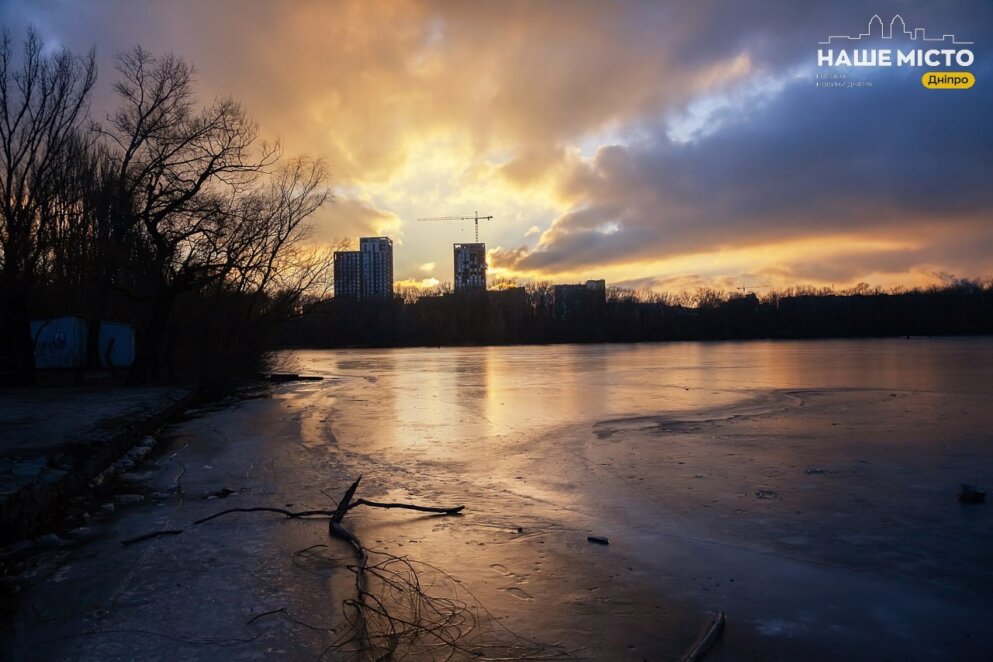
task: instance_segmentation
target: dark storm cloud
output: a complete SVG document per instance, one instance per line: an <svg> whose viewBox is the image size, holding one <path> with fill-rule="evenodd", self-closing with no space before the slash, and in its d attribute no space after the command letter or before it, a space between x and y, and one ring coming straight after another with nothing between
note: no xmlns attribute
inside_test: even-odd
<svg viewBox="0 0 993 662"><path fill-rule="evenodd" d="M591 161L576 164L561 185L565 196L575 202L576 210L562 216L545 232L537 249L525 255L495 255L505 266L524 271L576 270L605 263L656 259L701 251L747 246L803 237L859 234L923 240L940 249L943 239L934 230L945 224L958 235L975 236L970 257L987 256L993 246L984 230L993 218L993 125L987 120L993 110L993 93L987 84L965 92L931 92L920 86L921 69L893 70L868 74L872 89L816 89L810 73L785 83L784 89L730 108L710 120L720 128L689 143L672 141L663 122L648 127L647 137L634 144L602 147ZM976 66L971 69L979 81L993 79L993 53L984 39L993 35L974 24L963 33L976 37ZM808 36L801 52L808 59L815 52ZM881 256L862 255L864 272ZM784 59L778 67L785 77L794 61ZM936 257L927 250L917 250L916 258ZM905 267L914 262L905 254Z"/></svg>

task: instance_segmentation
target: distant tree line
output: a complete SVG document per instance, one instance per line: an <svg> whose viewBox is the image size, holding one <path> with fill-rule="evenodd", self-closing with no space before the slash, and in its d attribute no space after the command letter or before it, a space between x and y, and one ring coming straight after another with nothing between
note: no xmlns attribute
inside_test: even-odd
<svg viewBox="0 0 993 662"><path fill-rule="evenodd" d="M979 335L993 333L993 280L979 281L962 280L942 286L886 291L863 284L843 292L799 286L762 295L706 289L675 295L610 288L601 305L587 305L564 315L555 304L555 289L545 282L469 295L458 295L445 290L425 296L406 290L390 301L362 302L328 300L311 302L302 313L279 326L276 342L285 347L398 346L578 342L619 342L779 338L870 337L918 335Z"/></svg>
<svg viewBox="0 0 993 662"><path fill-rule="evenodd" d="M304 244L308 219L330 196L324 164L309 158L284 159L279 144L266 142L239 103L226 97L202 104L195 101L194 67L175 55L155 56L138 46L116 57L116 109L98 122L89 117L89 101L98 77L93 50L85 56L47 48L32 29L19 49L5 31L0 48L0 374L28 384L34 377L30 319L71 314L130 323L137 327L137 356L129 380L218 380L248 366L265 348L271 326L297 310L301 296L327 284L333 246L322 252Z"/></svg>

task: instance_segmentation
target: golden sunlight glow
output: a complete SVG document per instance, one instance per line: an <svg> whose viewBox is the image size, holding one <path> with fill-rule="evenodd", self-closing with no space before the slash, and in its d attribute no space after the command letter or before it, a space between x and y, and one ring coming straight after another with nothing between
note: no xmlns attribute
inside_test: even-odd
<svg viewBox="0 0 993 662"><path fill-rule="evenodd" d="M440 281L432 277L421 279L410 279L398 280L394 282L395 289L402 289L411 288L421 290L426 290L434 288L440 285Z"/></svg>
<svg viewBox="0 0 993 662"><path fill-rule="evenodd" d="M588 270L551 273L536 271L523 271L491 266L490 271L495 277L528 281L554 280L558 282L578 282L592 278L606 278L609 283L625 283L649 277L653 282L644 286L650 289L677 291L704 286L732 289L741 284L743 277L749 282L759 279L768 287L787 287L800 283L823 286L847 287L865 279L861 278L833 281L807 277L801 278L786 270L780 270L779 265L789 265L800 259L808 263L829 263L840 258L855 257L920 249L921 243L902 239L867 238L852 234L818 237L679 255L668 259L640 261L606 266L594 272ZM909 272L901 275L898 281L888 282L885 274L876 274L878 283L885 285L925 285L935 282L934 274ZM492 254L496 249L491 249L489 262L493 263Z"/></svg>
<svg viewBox="0 0 993 662"><path fill-rule="evenodd" d="M472 223L420 223L416 218L481 213L495 218L480 225L480 238L489 249L547 258L556 247L555 259L527 261L544 267L513 268L504 260L492 260L492 277L568 282L603 277L611 284L664 288L758 281L779 286L801 283L842 284L860 280L911 285L934 281L937 273L982 274L990 265L988 254L970 248L993 242L989 224L973 217L958 238L931 230L965 217L902 218L904 208L890 196L878 215L866 195L852 203L865 224L843 218L848 210L808 210L800 200L776 218L738 219L739 199L727 199L719 219L710 218L706 196L689 199L681 194L713 188L715 195L789 197L771 177L770 191L751 191L743 166L726 166L718 149L706 164L725 169L711 185L708 168L683 165L707 141L761 118L790 90L812 84L796 57L774 43L739 41L732 47L687 53L689 37L648 11L645 23L619 20L613 3L510 3L364 2L253 3L253 11L232 11L233 4L221 0L209 3L152 3L115 5L116 20L108 27L97 2L62 13L38 9L38 20L58 40L83 53L100 31L101 77L112 76L109 55L139 40L153 52L174 51L197 65L199 99L230 96L242 102L267 138L279 138L288 154L308 153L326 160L335 190L336 204L320 211L311 241L322 243L382 234L393 238L396 279L415 288L452 281L452 243L472 241ZM579 216L596 212L584 258L571 259ZM109 78L94 103L94 117L114 107ZM666 182L682 182L674 194L660 191ZM782 139L773 122L769 144Z"/></svg>

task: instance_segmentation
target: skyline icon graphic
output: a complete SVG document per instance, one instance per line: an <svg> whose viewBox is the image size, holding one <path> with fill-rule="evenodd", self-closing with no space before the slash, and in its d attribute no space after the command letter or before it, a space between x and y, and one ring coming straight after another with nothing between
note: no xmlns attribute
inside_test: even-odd
<svg viewBox="0 0 993 662"><path fill-rule="evenodd" d="M865 38L893 39L895 29L906 38L917 41L935 43L942 43L950 39L952 44L959 45L973 45L974 41L959 41L954 34L943 34L941 38L928 37L925 28L918 27L908 31L904 18L899 14L895 14L889 23L888 33L882 19L878 14L874 14L869 20L867 26L867 32L860 33L856 36L846 35L830 35L827 40L818 42L818 44L831 45L834 40L860 41Z"/></svg>

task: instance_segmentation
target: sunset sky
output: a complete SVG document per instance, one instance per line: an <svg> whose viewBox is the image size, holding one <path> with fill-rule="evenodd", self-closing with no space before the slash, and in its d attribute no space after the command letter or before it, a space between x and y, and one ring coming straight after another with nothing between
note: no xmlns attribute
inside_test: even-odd
<svg viewBox="0 0 993 662"><path fill-rule="evenodd" d="M418 223L418 216L493 214L480 228L494 276L566 282L605 277L610 285L677 291L710 284L730 289L739 285L919 285L949 278L993 276L993 4L988 0L957 2L734 1L680 2L401 2L109 1L77 2L6 0L0 7L0 22L19 40L30 23L51 43L62 43L78 52L97 48L101 75L91 113L99 121L113 104L113 54L139 43L153 52L173 51L197 65L200 98L230 95L243 103L266 136L281 139L288 153L306 153L327 159L337 202L319 213L317 239L383 234L394 238L396 279L427 284L452 280L452 242L472 241L472 223ZM926 68L849 70L849 80L871 80L872 88L822 89L815 87L817 42L832 34L858 34L875 12L887 23L898 12L912 26L974 42L976 87L969 90L926 90L919 81Z"/></svg>

